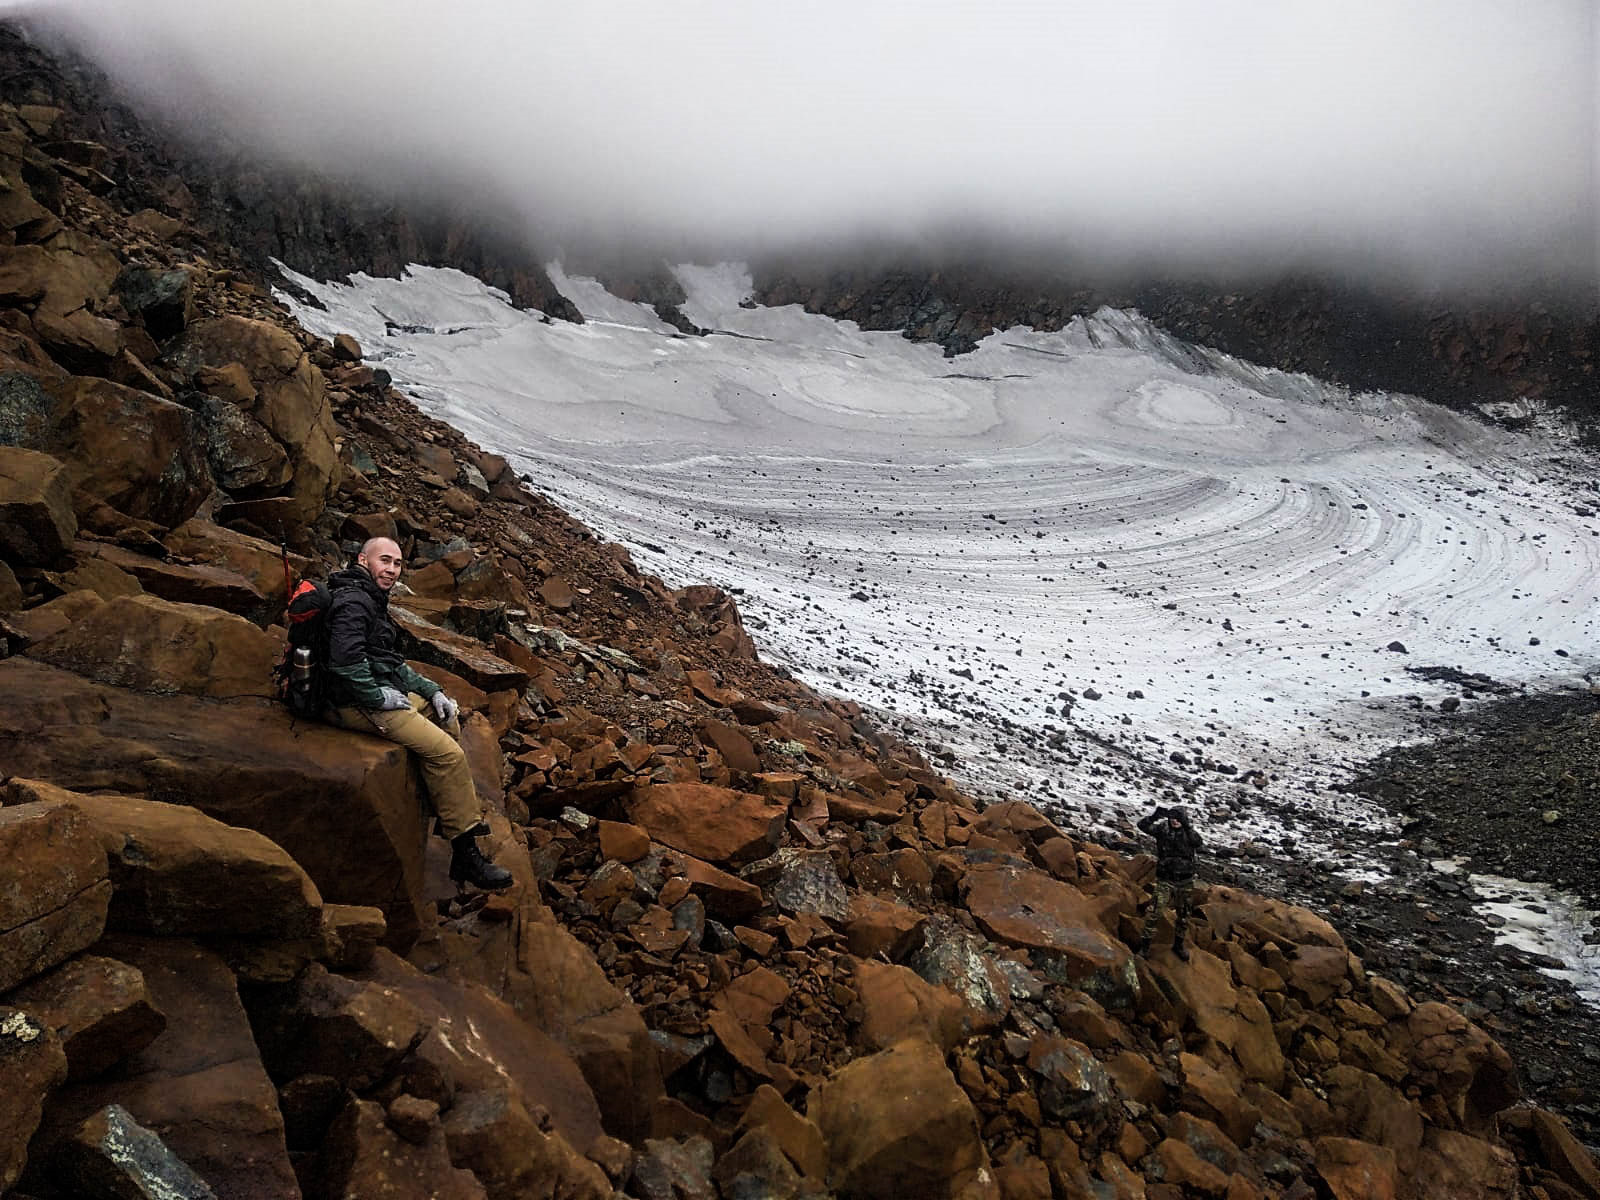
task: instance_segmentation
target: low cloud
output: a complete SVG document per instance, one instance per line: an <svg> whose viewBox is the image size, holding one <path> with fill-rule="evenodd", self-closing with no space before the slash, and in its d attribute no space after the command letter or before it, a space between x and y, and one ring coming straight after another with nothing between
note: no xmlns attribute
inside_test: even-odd
<svg viewBox="0 0 1600 1200"><path fill-rule="evenodd" d="M544 246L749 255L845 240L929 241L949 232L1168 271L1337 267L1364 279L1425 285L1595 283L1597 263L1597 16L1591 0L1509 5L1493 0L1260 4L1251 0L1136 0L1114 5L1047 0L823 0L787 5L711 0L532 3L527 0L238 0L53 0L32 9L135 94L191 127L218 129L275 156L514 213L520 232Z"/></svg>

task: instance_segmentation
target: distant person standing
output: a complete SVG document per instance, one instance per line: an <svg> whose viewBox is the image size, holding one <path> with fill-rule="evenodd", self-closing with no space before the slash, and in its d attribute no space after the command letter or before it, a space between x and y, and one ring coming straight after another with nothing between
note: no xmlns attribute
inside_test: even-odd
<svg viewBox="0 0 1600 1200"><path fill-rule="evenodd" d="M1148 954L1162 910L1171 902L1174 909L1173 953L1181 960L1188 961L1189 954L1184 942L1187 922L1192 910L1192 892L1197 850L1202 844L1201 836L1193 828L1187 811L1181 805L1167 808L1160 807L1137 822L1137 829L1155 838L1157 865L1153 895L1144 917L1139 954Z"/></svg>

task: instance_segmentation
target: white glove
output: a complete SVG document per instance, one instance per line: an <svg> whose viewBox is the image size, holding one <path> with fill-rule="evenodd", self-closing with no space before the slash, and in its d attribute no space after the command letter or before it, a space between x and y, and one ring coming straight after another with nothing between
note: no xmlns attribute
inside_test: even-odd
<svg viewBox="0 0 1600 1200"><path fill-rule="evenodd" d="M449 722L457 717L458 709L458 704L442 691L438 691L431 699L431 704L440 722Z"/></svg>
<svg viewBox="0 0 1600 1200"><path fill-rule="evenodd" d="M395 711L410 708L410 702L405 694L393 688L385 687L380 689L382 700L381 711Z"/></svg>

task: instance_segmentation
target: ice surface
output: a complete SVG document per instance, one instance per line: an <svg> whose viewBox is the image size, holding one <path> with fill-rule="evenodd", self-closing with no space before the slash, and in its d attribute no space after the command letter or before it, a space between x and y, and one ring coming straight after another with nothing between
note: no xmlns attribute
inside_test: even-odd
<svg viewBox="0 0 1600 1200"><path fill-rule="evenodd" d="M1381 830L1389 819L1358 799L1325 790L1350 765L1418 732L1416 709L1454 690L1406 675L1405 666L1445 665L1511 682L1572 682L1589 667L1600 522L1589 514L1593 461L1547 436L1513 434L1404 395L1362 395L1175 342L1132 313L1104 310L1057 333L1004 330L964 357L792 308L741 308L751 283L741 266L679 267L687 318L717 334L684 338L649 310L555 269L556 282L593 321L545 323L464 274L414 267L403 280L297 281L327 309L290 303L304 325L327 336L346 330L427 409L530 471L537 486L674 585L706 580L734 589L762 652L817 685L901 715L959 755L957 774L978 789L1016 791L1048 809L1135 810L1188 772L1170 764L1173 751L1265 773L1281 812L1212 810L1232 837L1277 837L1283 804ZM1144 777L1106 769L1107 754L1147 767ZM1016 733L1067 730L1057 749ZM1208 773L1210 791L1236 790L1239 777Z"/></svg>

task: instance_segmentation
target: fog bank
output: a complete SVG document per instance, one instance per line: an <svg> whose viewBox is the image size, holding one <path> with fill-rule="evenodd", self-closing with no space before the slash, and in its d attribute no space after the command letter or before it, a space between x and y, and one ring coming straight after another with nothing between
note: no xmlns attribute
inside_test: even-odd
<svg viewBox="0 0 1600 1200"><path fill-rule="evenodd" d="M783 6L692 0L672 6L613 0L574 5L505 0L237 0L206 6L184 0L53 0L18 6L96 60L121 84L179 121L215 123L265 153L459 200L464 192L516 213L523 232L550 250L600 246L744 256L838 239L935 237L951 227L1165 269L1334 266L1365 279L1435 285L1553 279L1592 285L1597 271L1597 16L1588 0L1510 6L1478 0L1331 4L1145 0L1117 4L879 0Z"/></svg>

